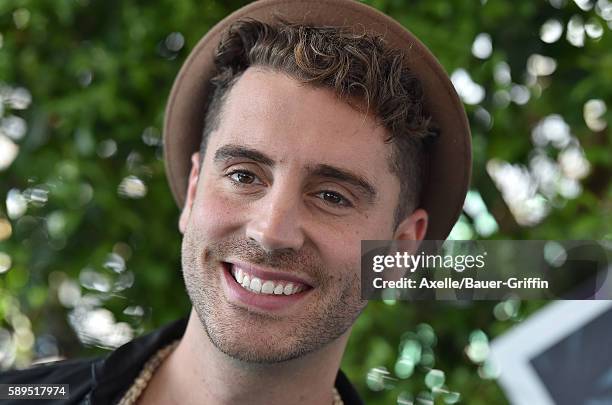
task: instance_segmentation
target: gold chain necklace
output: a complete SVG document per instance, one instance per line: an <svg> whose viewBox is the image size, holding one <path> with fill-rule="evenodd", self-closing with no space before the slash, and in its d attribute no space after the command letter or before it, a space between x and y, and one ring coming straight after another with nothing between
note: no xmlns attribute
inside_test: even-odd
<svg viewBox="0 0 612 405"><path fill-rule="evenodd" d="M171 344L160 349L146 362L138 376L119 402L118 405L135 405L138 400L146 388L153 375L160 365L169 355L174 349L180 341L176 340ZM333 400L332 405L344 405L340 395L335 386L333 389Z"/></svg>

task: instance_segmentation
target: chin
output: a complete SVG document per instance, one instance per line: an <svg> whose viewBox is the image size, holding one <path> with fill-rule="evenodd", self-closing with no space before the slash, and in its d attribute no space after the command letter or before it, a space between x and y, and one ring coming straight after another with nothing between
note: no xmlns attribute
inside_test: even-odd
<svg viewBox="0 0 612 405"><path fill-rule="evenodd" d="M273 364L287 361L304 356L311 351L316 349L320 342L306 342L295 334L297 325L284 321L282 326L279 321L272 320L268 317L252 313L247 313L248 321L241 317L238 321L235 316L227 316L222 313L200 313L196 307L200 320L209 339L218 350L233 359L248 363L265 364ZM243 309L237 307L236 312L248 312Z"/></svg>

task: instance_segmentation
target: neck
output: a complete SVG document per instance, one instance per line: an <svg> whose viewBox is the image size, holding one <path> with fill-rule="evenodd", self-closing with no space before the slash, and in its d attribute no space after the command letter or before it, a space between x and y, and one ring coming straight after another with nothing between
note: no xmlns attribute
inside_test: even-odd
<svg viewBox="0 0 612 405"><path fill-rule="evenodd" d="M328 405L332 404L334 383L348 338L350 330L334 341L317 351L296 359L274 364L259 364L247 363L234 359L219 351L210 340L193 309L192 309L185 334L177 347L156 372L143 396L141 403L211 404L220 405L246 403L255 405L264 404L297 404Z"/></svg>

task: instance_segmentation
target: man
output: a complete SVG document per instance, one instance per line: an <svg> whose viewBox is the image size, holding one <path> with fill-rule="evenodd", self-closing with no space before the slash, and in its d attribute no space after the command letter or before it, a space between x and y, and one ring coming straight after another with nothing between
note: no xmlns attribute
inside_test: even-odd
<svg viewBox="0 0 612 405"><path fill-rule="evenodd" d="M353 324L367 303L361 299L359 272L361 240L444 239L459 214L469 179L470 163L469 132L461 104L437 62L416 39L391 19L362 4L347 0L268 1L255 2L224 19L201 40L185 63L175 83L166 111L165 150L168 177L175 197L182 208L178 229L183 233L182 260L185 283L193 307L187 322L176 323L121 347L105 359L52 364L0 378L3 383L70 383L70 402L140 404L359 404L359 397L338 368Z"/></svg>

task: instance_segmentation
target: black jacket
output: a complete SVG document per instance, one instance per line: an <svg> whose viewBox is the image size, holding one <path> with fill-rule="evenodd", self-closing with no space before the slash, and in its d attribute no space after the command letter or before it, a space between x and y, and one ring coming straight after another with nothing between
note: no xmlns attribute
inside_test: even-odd
<svg viewBox="0 0 612 405"><path fill-rule="evenodd" d="M23 370L12 370L0 374L0 384L39 384L43 383L54 384L69 384L69 400L29 400L33 403L43 405L51 404L64 405L72 404L105 405L116 404L138 375L145 362L159 349L182 337L187 324L187 319L181 319L151 333L135 339L112 352L108 355L100 358L70 360L44 364ZM343 400L345 405L362 405L363 403L345 375L340 370L337 375L335 385ZM25 405L27 400L18 400L12 401L0 399L0 404L6 404Z"/></svg>

